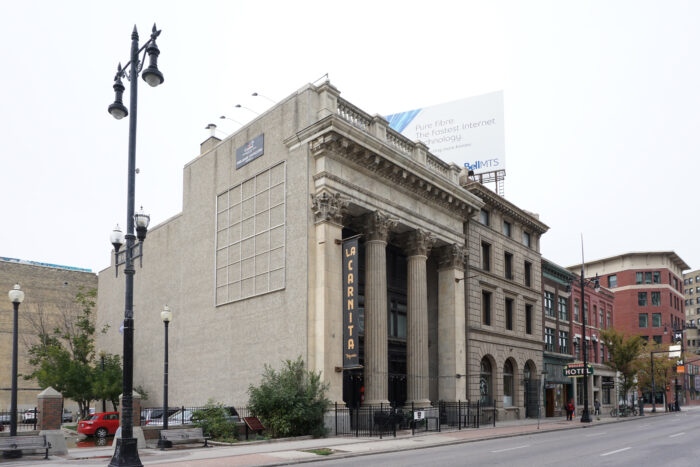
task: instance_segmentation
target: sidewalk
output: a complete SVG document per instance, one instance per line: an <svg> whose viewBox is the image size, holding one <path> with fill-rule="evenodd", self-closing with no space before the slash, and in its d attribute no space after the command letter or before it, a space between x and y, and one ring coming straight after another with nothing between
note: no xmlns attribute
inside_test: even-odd
<svg viewBox="0 0 700 467"><path fill-rule="evenodd" d="M243 442L232 445L217 445L211 448L196 447L163 451L152 448L139 450L141 462L145 465L172 465L178 467L198 467L280 465L333 459L386 452L415 449L483 440L569 429L580 429L595 425L645 419L641 417L614 418L602 415L599 420L594 415L592 424L582 424L579 418L573 421L566 421L564 417L549 418L538 420L529 419L496 423L498 426L417 434L413 437L410 431L397 433L397 437L369 438L336 437L316 439L294 439L254 442ZM28 456L18 460L0 459L0 467L13 466L86 466L107 465L112 455L112 447L98 448L82 448L70 449L67 456L50 456L48 462L39 456ZM322 448L333 450L333 455L323 456L307 451ZM666 412L651 413L645 409L645 417L665 416ZM698 406L683 408L685 410L699 410Z"/></svg>

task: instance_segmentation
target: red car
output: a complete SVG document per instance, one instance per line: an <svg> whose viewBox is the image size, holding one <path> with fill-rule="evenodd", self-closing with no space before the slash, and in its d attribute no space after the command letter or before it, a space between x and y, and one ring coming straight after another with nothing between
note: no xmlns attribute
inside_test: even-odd
<svg viewBox="0 0 700 467"><path fill-rule="evenodd" d="M86 435L93 435L100 438L115 434L119 425L119 412L106 412L104 413L96 413L90 416L90 418L84 421L80 421L77 429L78 433Z"/></svg>

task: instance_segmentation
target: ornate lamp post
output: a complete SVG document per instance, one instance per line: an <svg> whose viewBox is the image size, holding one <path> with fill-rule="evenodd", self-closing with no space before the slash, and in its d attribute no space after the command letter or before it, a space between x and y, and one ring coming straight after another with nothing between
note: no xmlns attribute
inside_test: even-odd
<svg viewBox="0 0 700 467"><path fill-rule="evenodd" d="M19 284L15 284L8 294L9 298L13 305L13 336L12 359L11 403L10 410L10 436L17 436L17 389L18 367L18 314L19 306L24 299L24 293L20 288ZM22 456L21 450L12 450L4 452L3 456L6 458L18 458Z"/></svg>
<svg viewBox="0 0 700 467"><path fill-rule="evenodd" d="M164 324L164 377L163 416L163 430L168 430L168 347L168 327L169 323L172 319L172 312L166 304L161 312L161 318ZM159 439L157 446L162 450L166 448L172 447L172 442L164 439Z"/></svg>
<svg viewBox="0 0 700 467"><path fill-rule="evenodd" d="M156 44L156 39L161 33L154 24L150 38L144 45L139 48L139 36L135 26L132 33L130 59L123 70L120 63L114 79L115 102L108 106L109 113L118 120L129 115L128 171L127 196L127 232L124 237L118 227L113 231L110 240L115 250L115 271L120 264L124 264L125 285L125 312L123 326L123 366L122 417L121 423L122 437L116 440L116 447L109 466L142 466L137 449L137 441L133 436L133 338L134 334L133 315L133 292L134 258L141 256L150 217L141 211L135 215L135 161L138 79L139 74L152 87L160 85L164 80L162 73L158 70L157 61L160 52ZM124 76L130 81L130 101L128 112L122 101L122 95L125 89L121 81ZM139 61L139 54L144 51L143 60L147 53L150 60L148 68L142 71L143 61ZM126 246L121 256L119 250L126 239ZM137 236L133 236L135 223ZM137 237L141 242L134 244Z"/></svg>
<svg viewBox="0 0 700 467"><path fill-rule="evenodd" d="M584 407L582 411L581 420L582 423L589 423L592 421L590 417L588 395L588 345L586 341L586 319L587 311L585 306L584 295L585 287L592 282L596 293L600 291L600 282L597 274L594 280L585 280L583 245L583 238L581 235L582 258L580 280L580 285L581 293L580 297L581 301L582 323L583 341L582 345L583 351L583 362L584 366L583 377Z"/></svg>

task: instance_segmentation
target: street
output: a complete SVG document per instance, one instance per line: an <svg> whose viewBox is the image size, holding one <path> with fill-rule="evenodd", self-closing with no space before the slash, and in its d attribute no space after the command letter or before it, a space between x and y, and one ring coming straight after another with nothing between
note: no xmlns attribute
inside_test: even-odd
<svg viewBox="0 0 700 467"><path fill-rule="evenodd" d="M674 414L656 418L641 417L624 423L593 425L582 430L564 430L524 436L498 439L415 450L349 458L321 463L322 465L347 466L381 465L386 466L415 466L434 465L447 466L472 465L545 466L550 465L567 466L652 466L671 465L675 467L697 466L700 458L700 410L689 410Z"/></svg>

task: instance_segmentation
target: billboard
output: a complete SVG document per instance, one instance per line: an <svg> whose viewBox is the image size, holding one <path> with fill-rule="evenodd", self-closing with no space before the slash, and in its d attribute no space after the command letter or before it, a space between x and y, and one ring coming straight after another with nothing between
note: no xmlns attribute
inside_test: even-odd
<svg viewBox="0 0 700 467"><path fill-rule="evenodd" d="M452 162L469 170L473 170L475 174L505 170L504 109L503 91L491 93L400 113L393 114L386 117L391 128L414 141L420 141L427 145L431 152L447 162Z"/></svg>

